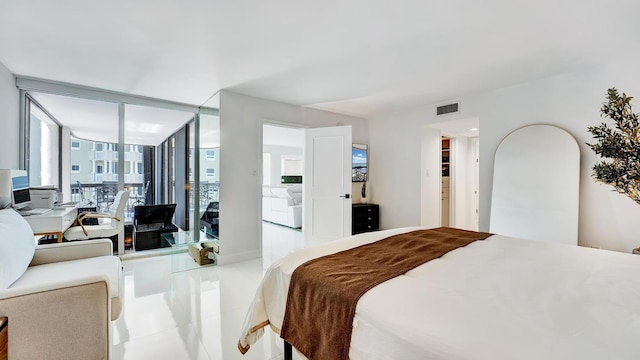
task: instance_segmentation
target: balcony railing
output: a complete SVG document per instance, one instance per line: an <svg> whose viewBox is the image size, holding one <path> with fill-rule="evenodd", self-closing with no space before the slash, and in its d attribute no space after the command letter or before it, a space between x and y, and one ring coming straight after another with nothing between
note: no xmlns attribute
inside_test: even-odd
<svg viewBox="0 0 640 360"><path fill-rule="evenodd" d="M211 202L219 202L219 182L211 182L213 183L205 182L200 182L199 192L199 205L202 213L203 210L207 208L208 204ZM193 195L194 184L190 182L189 193L189 198L192 199ZM193 209L193 204L191 204L190 208Z"/></svg>
<svg viewBox="0 0 640 360"><path fill-rule="evenodd" d="M94 207L99 211L103 212L108 211L117 193L117 182L104 182L102 183L93 183L71 184L71 201L78 202L80 207ZM144 193L144 184L140 183L125 183L125 187L130 193L125 209L125 222L132 222L133 206L145 204Z"/></svg>
<svg viewBox="0 0 640 360"><path fill-rule="evenodd" d="M71 201L78 202L80 207L96 207L98 211L107 211L113 200L117 191L117 182L103 182L101 183L93 183L71 184ZM133 206L145 204L144 183L125 183L125 187L130 193L125 212L125 221L132 222ZM215 202L219 201L219 183L200 182L200 195L198 203L202 214L210 202ZM193 199L193 190L194 186L192 182L190 189L189 198ZM193 210L194 204L192 203L189 208Z"/></svg>

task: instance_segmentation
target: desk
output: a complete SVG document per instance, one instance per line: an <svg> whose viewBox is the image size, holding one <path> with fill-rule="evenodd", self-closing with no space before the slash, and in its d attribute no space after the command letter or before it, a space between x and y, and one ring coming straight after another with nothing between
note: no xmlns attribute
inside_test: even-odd
<svg viewBox="0 0 640 360"><path fill-rule="evenodd" d="M73 206L73 207L56 208L44 214L38 215L26 215L24 218L32 228L34 235L57 235L58 242L62 242L63 234L75 221L77 216L77 207Z"/></svg>

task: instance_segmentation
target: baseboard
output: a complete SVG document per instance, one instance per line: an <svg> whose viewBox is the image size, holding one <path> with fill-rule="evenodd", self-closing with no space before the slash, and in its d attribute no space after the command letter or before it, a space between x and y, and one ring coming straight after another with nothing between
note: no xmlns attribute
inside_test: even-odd
<svg viewBox="0 0 640 360"><path fill-rule="evenodd" d="M217 257L218 261L218 265L223 265L241 262L250 260L258 258L261 258L261 254L260 250L256 249L256 250L239 253L233 254L218 254Z"/></svg>

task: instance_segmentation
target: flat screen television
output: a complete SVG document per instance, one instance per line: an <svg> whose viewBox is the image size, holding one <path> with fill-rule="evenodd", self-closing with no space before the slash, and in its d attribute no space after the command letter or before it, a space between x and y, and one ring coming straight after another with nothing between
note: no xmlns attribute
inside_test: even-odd
<svg viewBox="0 0 640 360"><path fill-rule="evenodd" d="M366 182L368 177L368 152L367 145L361 144L353 144L352 149L352 182Z"/></svg>

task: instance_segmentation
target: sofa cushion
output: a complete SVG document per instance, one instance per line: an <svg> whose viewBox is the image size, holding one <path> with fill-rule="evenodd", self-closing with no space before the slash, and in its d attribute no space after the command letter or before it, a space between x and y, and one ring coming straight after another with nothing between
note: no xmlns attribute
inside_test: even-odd
<svg viewBox="0 0 640 360"><path fill-rule="evenodd" d="M86 240L92 238L107 238L118 234L118 229L109 223L107 224L86 226L88 231L89 235L85 235L85 234L81 226L73 226L66 230L63 237L70 241L79 240Z"/></svg>
<svg viewBox="0 0 640 360"><path fill-rule="evenodd" d="M272 187L271 190L271 197L280 198L289 198L289 194L287 190L287 187Z"/></svg>
<svg viewBox="0 0 640 360"><path fill-rule="evenodd" d="M20 278L11 285L11 288L26 287L43 287L48 286L58 281L66 281L86 278L87 276L102 275L106 276L109 282L110 294L112 298L120 296L122 287L121 280L122 267L120 259L116 256L100 256L95 257L66 261L50 263L29 267Z"/></svg>
<svg viewBox="0 0 640 360"><path fill-rule="evenodd" d="M302 185L300 184L296 184L288 187L287 190L289 196L292 201L291 205L298 205L302 204Z"/></svg>
<svg viewBox="0 0 640 360"><path fill-rule="evenodd" d="M32 259L35 251L35 240L33 232L27 221L13 209L4 209L0 211L0 289L6 289L23 275Z"/></svg>
<svg viewBox="0 0 640 360"><path fill-rule="evenodd" d="M292 184L294 185L289 185L287 188L287 190L290 195L290 196L294 196L294 194L301 194L303 190L302 189L302 184Z"/></svg>

